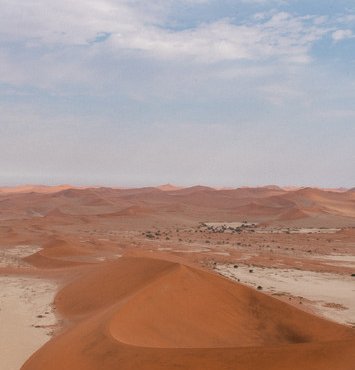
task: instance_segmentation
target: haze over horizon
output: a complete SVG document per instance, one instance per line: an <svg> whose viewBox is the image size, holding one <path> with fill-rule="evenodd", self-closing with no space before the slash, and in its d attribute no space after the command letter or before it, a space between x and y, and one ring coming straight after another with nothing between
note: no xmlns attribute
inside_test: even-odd
<svg viewBox="0 0 355 370"><path fill-rule="evenodd" d="M0 185L39 184L57 184L125 186L139 186L171 183L185 186L197 184L213 186L261 186L266 184L329 187L355 187L355 107L355 9L353 1L235 0L204 0L156 1L153 5L143 1L107 0L50 2L43 0L0 0Z"/></svg>

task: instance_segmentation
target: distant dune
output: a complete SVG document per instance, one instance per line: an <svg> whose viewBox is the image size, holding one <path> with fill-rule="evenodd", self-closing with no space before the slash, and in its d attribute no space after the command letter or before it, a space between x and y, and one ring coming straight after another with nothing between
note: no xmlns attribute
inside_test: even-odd
<svg viewBox="0 0 355 370"><path fill-rule="evenodd" d="M182 189L183 187L176 186L171 184L165 184L163 185L157 186L157 189L164 191L174 191Z"/></svg>
<svg viewBox="0 0 355 370"><path fill-rule="evenodd" d="M126 216L137 216L142 215L140 216L148 215L154 213L154 210L148 207L140 206L132 206L123 209L119 211L102 215L100 216L107 217Z"/></svg>
<svg viewBox="0 0 355 370"><path fill-rule="evenodd" d="M27 193L31 192L42 193L53 193L64 190L72 188L72 186L68 185L49 186L39 185L22 185L24 186L8 187L0 187L0 193Z"/></svg>
<svg viewBox="0 0 355 370"><path fill-rule="evenodd" d="M49 269L58 268L62 268L74 266L80 266L83 262L73 261L68 257L77 256L84 256L90 253L89 249L79 245L74 245L67 242L63 240L58 240L54 239L49 242L43 246L43 249L36 253L24 258L25 261L38 268Z"/></svg>
<svg viewBox="0 0 355 370"><path fill-rule="evenodd" d="M346 226L355 225L355 191L331 191L312 188L305 188L287 191L277 186L269 186L254 188L223 189L219 190L203 186L195 186L187 188L179 188L168 184L158 188L151 187L132 189L92 188L67 188L59 187L49 188L45 187L45 191L39 191L33 192L33 188L23 188L0 193L0 218L11 218L28 219L34 216L43 217L42 223L49 217L63 223L72 222L71 219L86 216L84 222L90 222L90 217L101 216L106 218L124 216L145 218L148 222L150 216L155 215L168 222L165 213L174 211L177 218L183 217L190 222L194 222L203 215L211 221L241 221L241 218L253 221L292 226L293 222L298 225L302 225L302 219L307 225L311 222L314 227L331 226Z"/></svg>

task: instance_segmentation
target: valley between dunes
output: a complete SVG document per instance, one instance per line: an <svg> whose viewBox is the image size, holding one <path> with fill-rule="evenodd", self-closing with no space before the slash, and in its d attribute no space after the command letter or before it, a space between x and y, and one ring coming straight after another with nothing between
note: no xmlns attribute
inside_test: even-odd
<svg viewBox="0 0 355 370"><path fill-rule="evenodd" d="M355 242L355 194L353 190L337 191L314 189L287 190L275 187L217 190L205 187L179 188L165 185L161 188L125 189L61 187L57 189L42 187L27 187L23 189L1 189L0 194L0 250L1 254L0 277L12 280L14 289L22 282L33 293L26 296L34 315L33 330L50 330L47 343L40 338L36 350L22 366L22 370L121 370L199 369L214 370L234 369L239 370L353 370L355 361L355 320L348 314L343 322L328 321L322 313L313 309L319 301L278 290L276 284L271 291L265 286L252 287L243 276L249 269L248 280L258 279L269 271L276 275L294 270L301 276L308 273L329 276L340 282L350 278L354 270ZM342 307L329 288L329 300L320 304L326 310L353 312L351 307ZM48 295L49 302L34 306L36 290L57 293ZM354 293L347 281L345 295ZM225 270L233 280L221 275ZM50 318L50 314L56 315L56 324ZM7 352L0 350L0 361ZM35 285L33 279L43 284Z"/></svg>

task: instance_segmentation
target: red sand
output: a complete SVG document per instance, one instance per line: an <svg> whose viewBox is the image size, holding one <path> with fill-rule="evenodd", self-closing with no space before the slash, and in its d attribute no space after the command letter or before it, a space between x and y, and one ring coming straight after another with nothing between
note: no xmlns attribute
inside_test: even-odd
<svg viewBox="0 0 355 370"><path fill-rule="evenodd" d="M355 359L355 336L352 329L320 319L270 297L207 272L174 262L136 257L126 257L114 262L102 265L69 284L57 295L56 306L63 315L73 320L72 327L43 347L24 365L23 370L40 369L172 369L176 368L193 369L331 369L352 370Z"/></svg>
<svg viewBox="0 0 355 370"><path fill-rule="evenodd" d="M23 259L29 265L16 264L0 268L0 273L15 276L22 274L56 278L63 284L55 299L55 306L65 323L60 333L35 353L23 366L22 370L102 370L214 369L259 370L354 370L355 356L355 334L352 328L329 322L255 290L233 282L201 268L219 262L247 261L258 266L285 266L316 271L331 271L341 274L351 274L351 267L330 265L324 260L311 258L313 254L347 253L352 255L355 237L355 191L334 192L316 189L286 190L276 187L219 190L200 186L182 189L166 186L163 190L155 188L131 189L92 188L20 189L0 192L1 248L22 245L37 245L43 247L40 251ZM260 223L263 233L248 229L233 233L217 233L199 228L201 222L236 222L245 220ZM282 231L296 227L329 227L342 229L334 234L294 234ZM275 229L277 234L267 233Z"/></svg>

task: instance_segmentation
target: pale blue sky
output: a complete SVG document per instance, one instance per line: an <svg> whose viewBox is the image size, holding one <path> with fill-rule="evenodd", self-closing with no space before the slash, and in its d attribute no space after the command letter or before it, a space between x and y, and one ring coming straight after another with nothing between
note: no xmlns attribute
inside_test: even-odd
<svg viewBox="0 0 355 370"><path fill-rule="evenodd" d="M231 0L158 0L153 3L141 0L95 0L59 1L39 0L0 0L0 185L28 183L60 183L132 186L152 185L169 182L184 185L200 184L226 186L279 184L333 187L355 185L355 1Z"/></svg>

